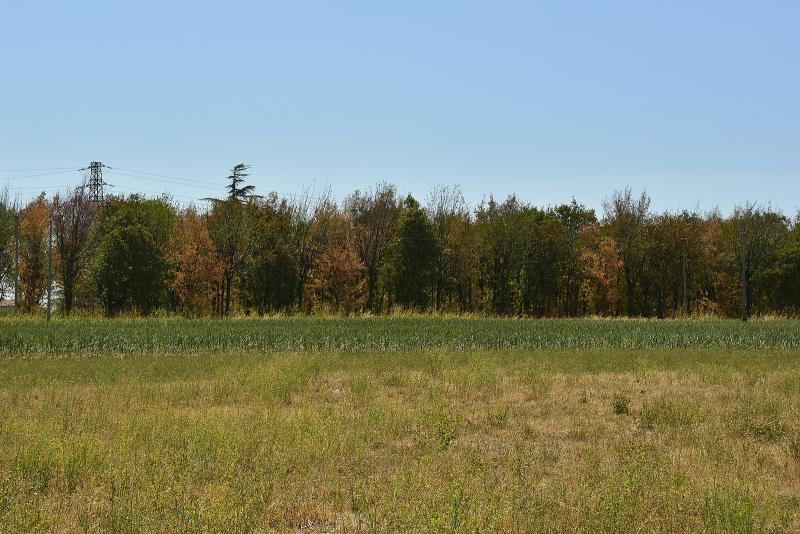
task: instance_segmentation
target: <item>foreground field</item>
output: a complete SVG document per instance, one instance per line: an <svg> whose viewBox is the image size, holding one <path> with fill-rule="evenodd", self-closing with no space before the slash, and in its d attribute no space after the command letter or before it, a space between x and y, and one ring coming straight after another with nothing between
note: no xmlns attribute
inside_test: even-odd
<svg viewBox="0 0 800 534"><path fill-rule="evenodd" d="M433 351L378 353L197 353L192 355L11 359L0 362L0 531L270 531L301 530L310 532L392 530L429 531L676 531L743 532L800 530L800 382L797 350L581 350L548 349L530 351Z"/></svg>

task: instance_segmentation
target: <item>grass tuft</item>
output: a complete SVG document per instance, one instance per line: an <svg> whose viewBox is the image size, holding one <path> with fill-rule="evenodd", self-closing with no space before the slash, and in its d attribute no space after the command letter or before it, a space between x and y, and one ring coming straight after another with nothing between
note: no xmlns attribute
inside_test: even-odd
<svg viewBox="0 0 800 534"><path fill-rule="evenodd" d="M630 413L630 399L626 395L618 393L614 395L613 401L612 405L613 411L616 415L626 415Z"/></svg>

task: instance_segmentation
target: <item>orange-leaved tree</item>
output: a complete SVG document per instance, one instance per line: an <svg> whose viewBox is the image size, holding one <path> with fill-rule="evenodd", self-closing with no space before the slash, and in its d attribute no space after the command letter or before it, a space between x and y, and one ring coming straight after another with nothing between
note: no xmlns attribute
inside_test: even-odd
<svg viewBox="0 0 800 534"><path fill-rule="evenodd" d="M19 271L21 296L20 305L23 312L30 313L40 305L46 291L48 262L47 253L47 241L49 237L49 220L50 208L43 192L22 210L20 218L20 266Z"/></svg>
<svg viewBox="0 0 800 534"><path fill-rule="evenodd" d="M198 214L195 209L189 208L178 216L168 251L167 258L174 272L169 284L177 299L177 306L180 312L186 315L197 316L213 313L218 299L222 292L221 286L224 274L224 268L209 232L207 215Z"/></svg>
<svg viewBox="0 0 800 534"><path fill-rule="evenodd" d="M364 264L359 257L354 240L352 222L346 217L334 212L327 223L328 243L315 263L311 275L311 287L315 303L326 302L332 312L349 314L361 308L365 304L366 272Z"/></svg>
<svg viewBox="0 0 800 534"><path fill-rule="evenodd" d="M600 236L598 225L586 225L581 233L582 249L580 255L581 261L586 278L584 285L584 293L591 313L602 315L617 314L621 296L620 283L623 271L623 261L619 255L615 241L610 236Z"/></svg>

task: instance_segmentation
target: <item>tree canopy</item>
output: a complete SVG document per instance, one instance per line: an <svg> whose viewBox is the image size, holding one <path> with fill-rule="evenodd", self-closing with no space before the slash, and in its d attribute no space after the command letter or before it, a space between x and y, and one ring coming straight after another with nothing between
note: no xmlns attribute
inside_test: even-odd
<svg viewBox="0 0 800 534"><path fill-rule="evenodd" d="M43 194L18 207L6 197L0 198L0 293L9 295L18 279L21 312L36 313L46 289L48 221L53 221L56 292L62 310L101 311L109 315L163 311L191 315L250 313L389 313L398 309L536 317L597 315L657 318L709 314L733 317L800 313L800 221L765 206L744 203L727 217L716 211L653 212L648 195L627 189L611 194L600 217L575 200L553 207L539 207L511 195L502 201L491 197L470 210L457 186L433 188L424 207L410 194L400 198L394 185L381 182L370 190L353 192L338 205L327 191L284 199L274 192L261 195L244 182L249 166L240 163L231 170L227 197L213 200L206 209L177 205L170 197L108 196L100 206L88 201L81 188L49 199ZM15 269L17 219L19 223L20 269Z"/></svg>

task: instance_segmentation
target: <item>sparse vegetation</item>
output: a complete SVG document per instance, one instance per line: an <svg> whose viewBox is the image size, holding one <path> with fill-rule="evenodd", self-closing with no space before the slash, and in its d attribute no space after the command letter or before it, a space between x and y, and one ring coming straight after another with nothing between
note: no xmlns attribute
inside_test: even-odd
<svg viewBox="0 0 800 534"><path fill-rule="evenodd" d="M687 427L691 425L694 420L694 416L695 408L685 399L659 399L654 401L647 401L640 411L639 416L641 427L649 430L666 428Z"/></svg>
<svg viewBox="0 0 800 534"><path fill-rule="evenodd" d="M792 457L800 464L800 432L797 432L792 438L789 443L789 452Z"/></svg>

